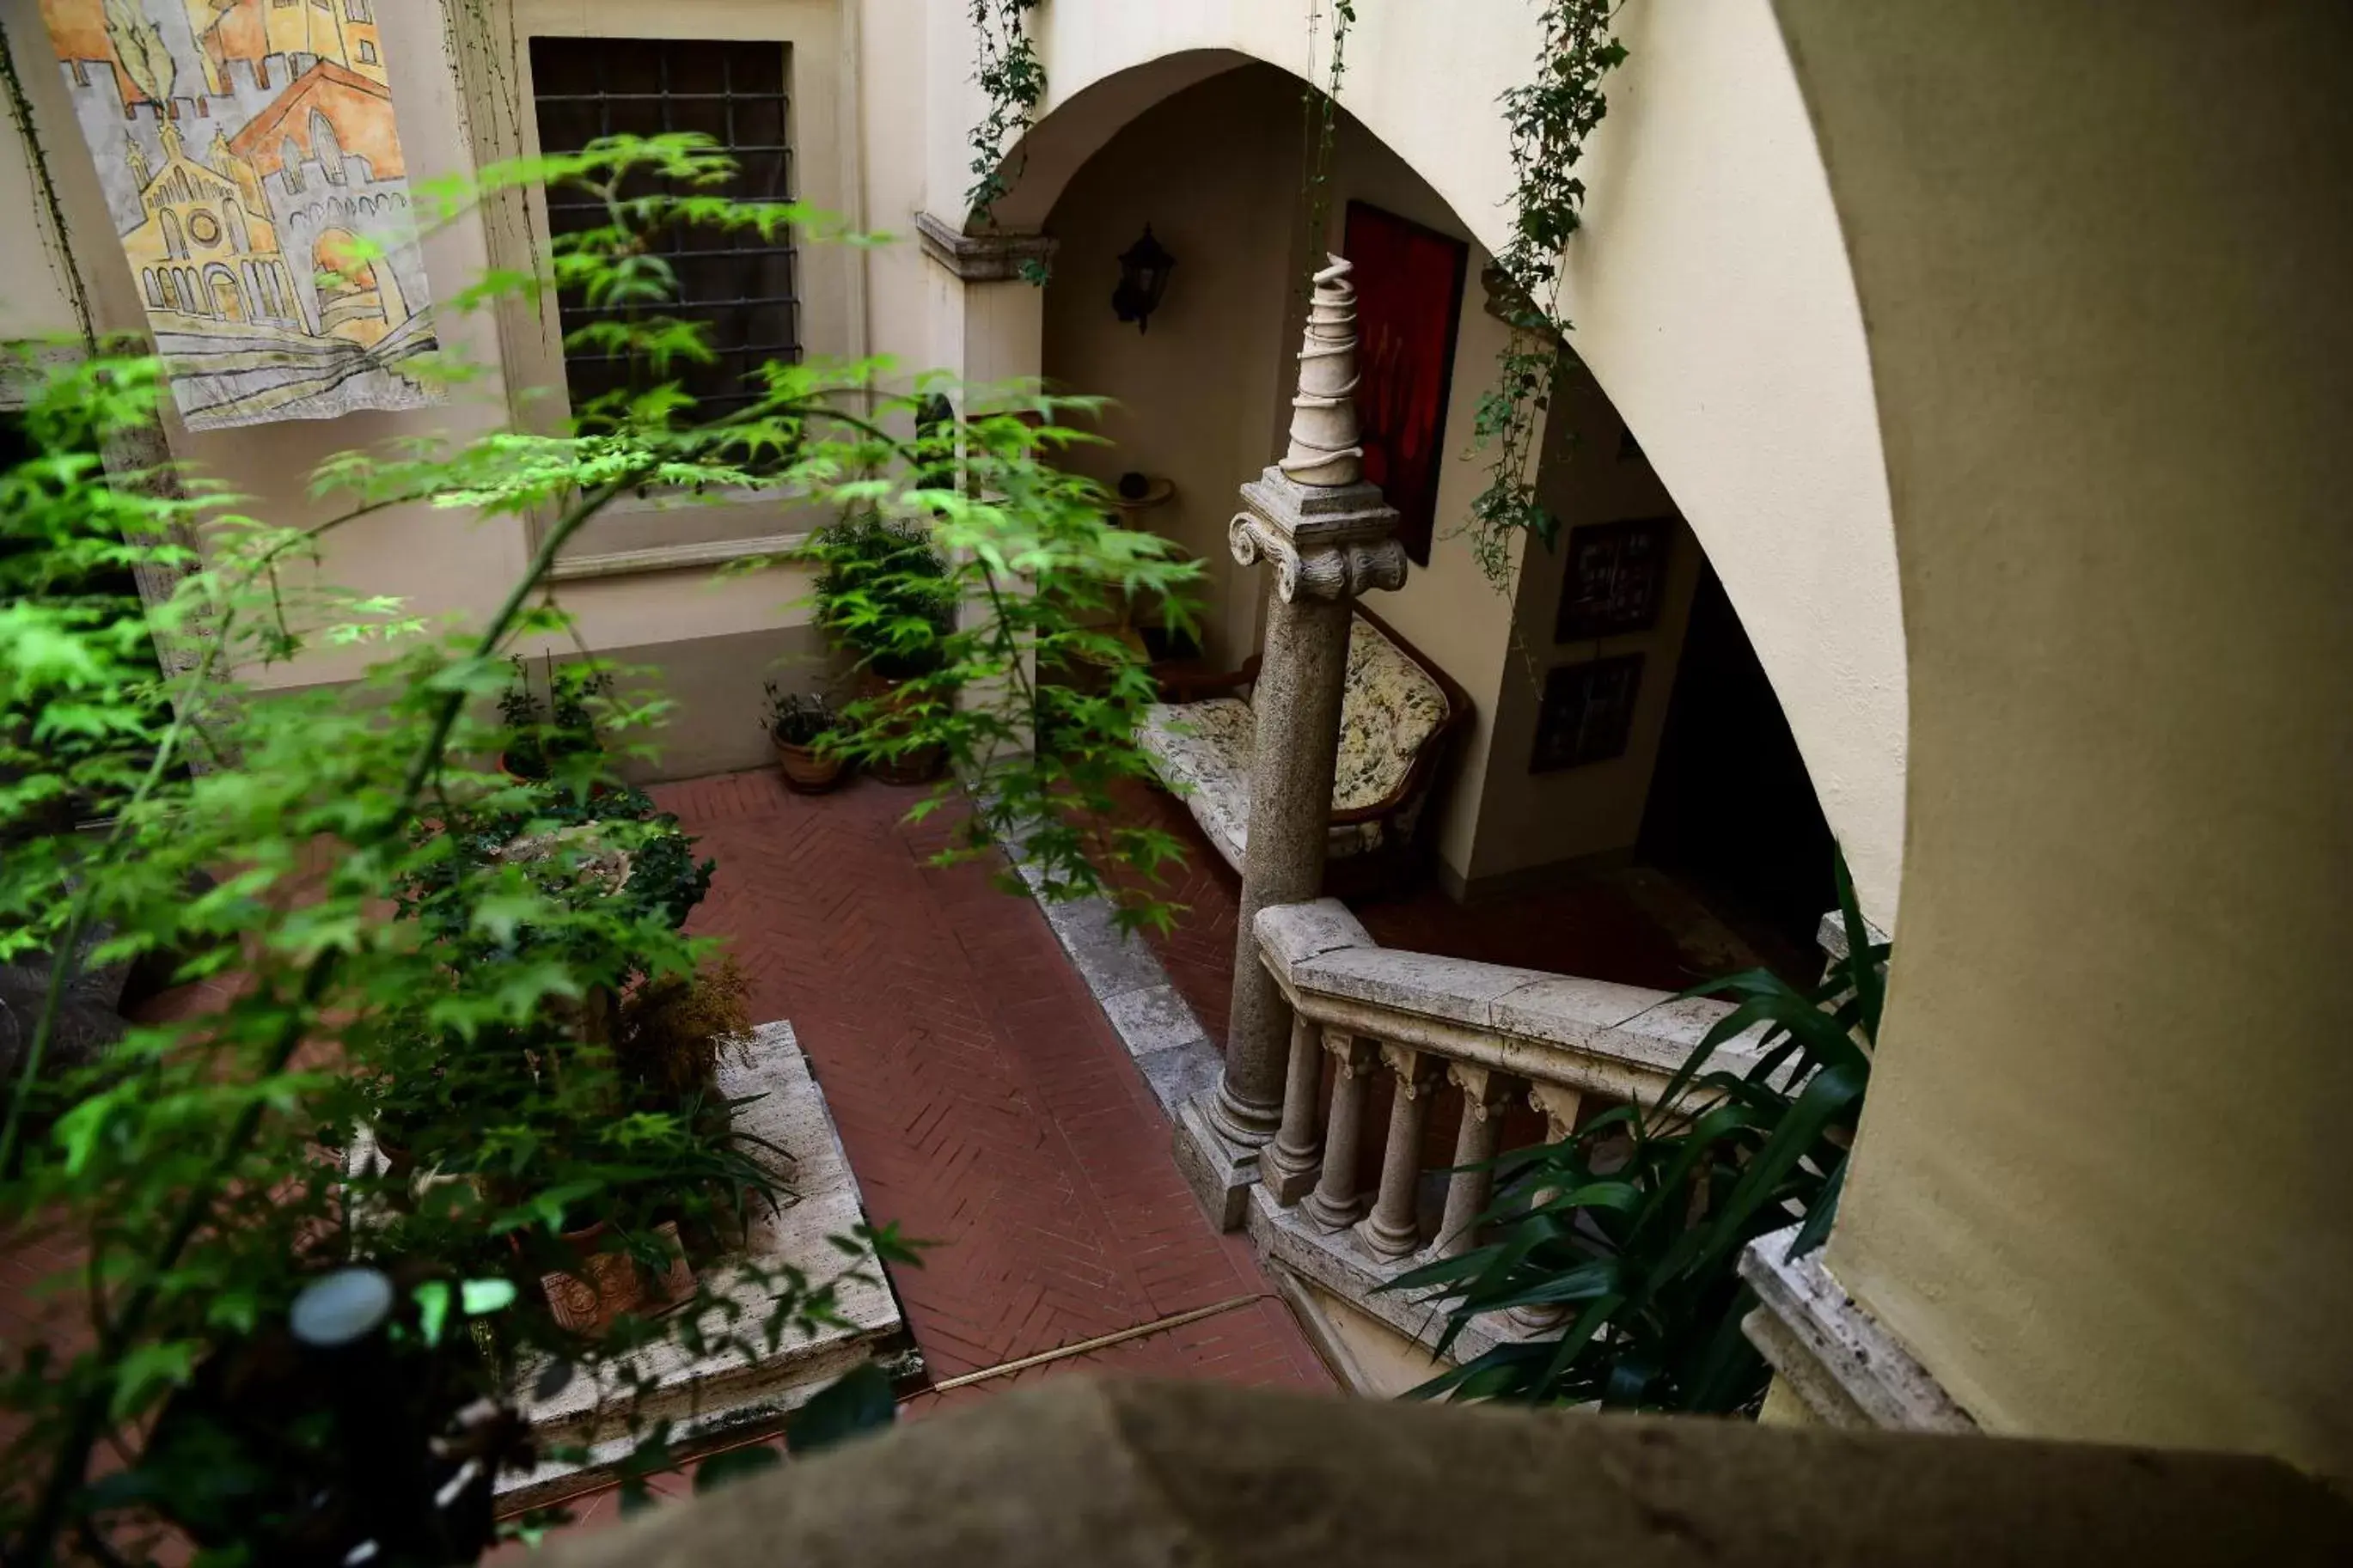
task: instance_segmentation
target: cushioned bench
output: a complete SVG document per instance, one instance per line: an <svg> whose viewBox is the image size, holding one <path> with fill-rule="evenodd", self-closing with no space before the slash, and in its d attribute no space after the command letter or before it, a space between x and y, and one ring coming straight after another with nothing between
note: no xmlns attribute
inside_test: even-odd
<svg viewBox="0 0 2353 1568"><path fill-rule="evenodd" d="M1451 732L1469 716L1468 698L1447 676L1369 612L1357 608L1352 624L1329 832L1330 881L1367 889L1401 880L1417 868L1427 807ZM1166 701L1149 709L1136 739L1165 785L1182 798L1213 845L1237 871L1243 863L1247 843L1255 724L1250 696L1260 665L1255 657L1239 671L1221 675L1163 675Z"/></svg>

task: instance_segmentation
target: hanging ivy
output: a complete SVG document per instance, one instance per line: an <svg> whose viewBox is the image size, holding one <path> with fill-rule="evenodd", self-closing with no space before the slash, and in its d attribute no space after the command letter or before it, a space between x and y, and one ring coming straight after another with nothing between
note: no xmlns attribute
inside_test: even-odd
<svg viewBox="0 0 2353 1568"><path fill-rule="evenodd" d="M1046 73L1026 26L1026 16L1044 0L970 0L970 17L977 38L979 61L976 79L987 100L987 113L972 133L974 183L965 193L966 206L985 223L993 224L993 203L1008 193L1018 170L1007 174L1006 163L1010 147L1029 129L1047 87ZM1042 262L1025 263L1023 275L1035 284L1046 281Z"/></svg>
<svg viewBox="0 0 2353 1568"><path fill-rule="evenodd" d="M1346 68L1346 42L1356 18L1356 0L1332 0L1333 20L1329 61L1324 83L1319 87L1314 79L1314 44L1323 8L1312 0L1307 13L1309 79L1303 94L1303 142L1302 199L1304 227L1300 288L1303 300L1312 289L1312 277L1323 267L1330 212L1332 171L1339 99Z"/></svg>
<svg viewBox="0 0 2353 1568"><path fill-rule="evenodd" d="M1550 548L1556 542L1559 521L1539 504L1530 468L1539 422L1556 388L1565 336L1572 327L1558 308L1563 248L1581 226L1586 187L1577 173L1587 140L1607 111L1602 81L1628 55L1610 34L1619 0L1546 0L1543 11L1543 54L1535 81L1507 90L1501 98L1510 132L1514 183L1513 234L1494 259L1494 274L1512 333L1498 360L1496 382L1479 401L1474 426L1474 448L1490 454L1488 485L1474 500L1467 527L1481 570L1501 591L1512 583L1511 540L1515 531L1532 534Z"/></svg>
<svg viewBox="0 0 2353 1568"><path fill-rule="evenodd" d="M51 266L65 284L76 313L81 339L87 347L96 348L94 321L85 285L72 257L65 215L43 143L35 126L31 104L19 76L14 53L5 30L0 30L0 87L5 87L9 116L22 143L50 235L44 247L52 250Z"/></svg>

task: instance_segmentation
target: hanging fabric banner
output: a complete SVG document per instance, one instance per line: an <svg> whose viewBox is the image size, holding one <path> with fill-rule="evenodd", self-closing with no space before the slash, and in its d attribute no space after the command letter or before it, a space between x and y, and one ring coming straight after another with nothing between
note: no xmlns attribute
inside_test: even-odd
<svg viewBox="0 0 2353 1568"><path fill-rule="evenodd" d="M184 419L194 429L335 416L355 409L406 409L439 401L437 393L401 367L436 344L373 0L42 0L42 12Z"/></svg>

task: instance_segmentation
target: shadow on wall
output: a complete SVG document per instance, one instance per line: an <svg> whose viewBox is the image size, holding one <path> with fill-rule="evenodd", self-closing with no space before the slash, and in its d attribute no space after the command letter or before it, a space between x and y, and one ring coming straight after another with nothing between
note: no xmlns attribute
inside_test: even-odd
<svg viewBox="0 0 2353 1568"><path fill-rule="evenodd" d="M1820 913L1833 907L1832 837L1781 708L1725 591L1713 569L1703 564L1637 850L1639 858L1677 874L1721 916L1737 926L1757 925L1785 946L1810 952Z"/></svg>

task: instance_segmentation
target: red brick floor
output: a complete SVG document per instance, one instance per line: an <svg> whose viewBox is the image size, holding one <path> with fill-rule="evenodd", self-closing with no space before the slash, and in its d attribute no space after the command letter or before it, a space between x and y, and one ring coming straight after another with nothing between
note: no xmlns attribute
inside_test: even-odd
<svg viewBox="0 0 2353 1568"><path fill-rule="evenodd" d="M947 1392L914 1394L902 1407L912 1417L1039 1379L1079 1371L1327 1388L1335 1385L1240 1238L1216 1234L1193 1203L1172 1162L1168 1124L1033 903L991 886L992 865L930 866L952 830L950 813L915 827L903 818L923 794L861 780L828 797L794 796L765 771L659 786L653 792L719 863L712 892L691 929L727 939L753 984L754 1017L790 1019L825 1091L871 1215L933 1245L922 1268L895 1269L892 1278L933 1380L942 1381L1242 1297L1247 1303L1187 1326ZM35 1291L36 1281L74 1265L69 1244L0 1242L0 1342L79 1342L79 1302ZM206 1008L217 999L192 986L150 1005L158 1015ZM617 1513L609 1492L571 1505L580 1525L600 1526ZM670 1495L688 1489L681 1476L654 1489Z"/></svg>
<svg viewBox="0 0 2353 1568"><path fill-rule="evenodd" d="M980 1397L1021 1381L1081 1369L1328 1387L1332 1383L1240 1238L1218 1236L1195 1206L1172 1162L1168 1124L1034 904L991 885L996 862L937 868L927 862L951 834L946 812L918 826L902 820L921 794L862 780L827 797L794 796L766 772L665 785L653 792L720 864L712 892L690 929L728 938L753 983L755 1017L791 1019L826 1095L871 1215L934 1244L923 1267L893 1274L916 1342L938 1381L1246 1295L1262 1299L1190 1326L915 1403Z"/></svg>

